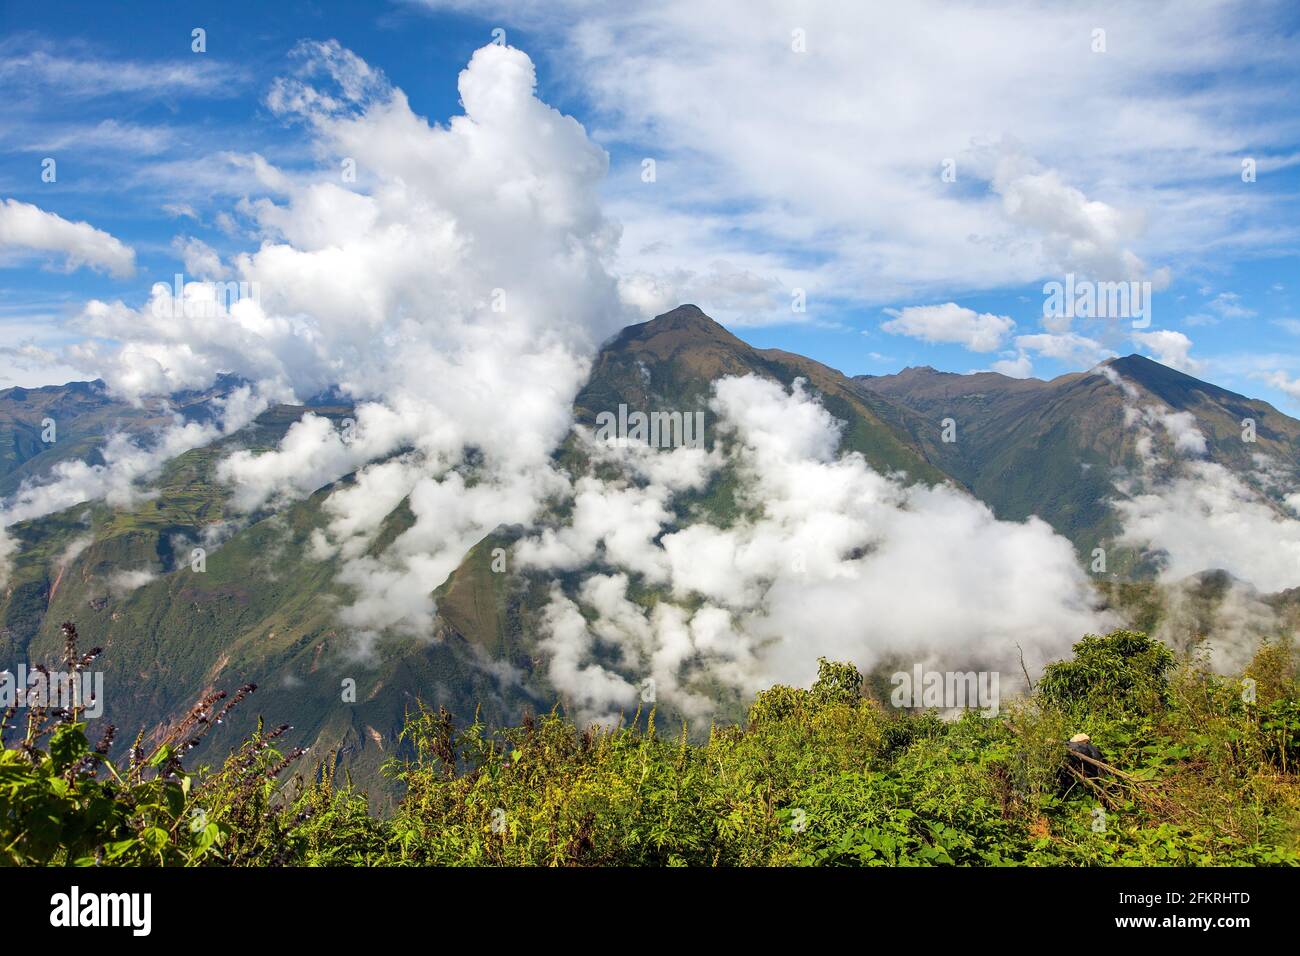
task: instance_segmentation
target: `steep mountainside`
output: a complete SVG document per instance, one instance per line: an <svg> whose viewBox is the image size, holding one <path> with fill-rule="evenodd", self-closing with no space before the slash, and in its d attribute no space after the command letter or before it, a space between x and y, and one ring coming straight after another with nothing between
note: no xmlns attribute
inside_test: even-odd
<svg viewBox="0 0 1300 956"><path fill-rule="evenodd" d="M155 409L136 408L108 397L102 382L75 382L65 385L28 389L19 387L0 390L0 497L11 495L26 477L45 473L59 461L96 460L98 447L111 431L142 431L163 424ZM47 424L53 422L53 429L47 432Z"/></svg>
<svg viewBox="0 0 1300 956"><path fill-rule="evenodd" d="M86 645L103 645L108 713L125 747L138 727L153 729L182 713L203 693L256 681L262 691L211 739L217 747L246 732L257 715L295 726L287 740L330 755L380 794L379 766L402 749L397 739L406 711L420 700L470 720L477 710L488 725L518 722L525 709L548 710L557 700L545 679L537 626L550 581L542 576L493 572L493 548L509 548L521 530L502 526L474 547L446 582L429 581L438 609L435 631L422 640L383 638L363 647L337 621L336 610L350 595L336 580L336 562L312 558L311 534L327 520L321 506L331 487L278 512L239 515L230 508L230 490L215 479L216 463L235 448L272 448L305 409L280 405L234 436L168 463L150 498L127 510L86 503L9 529L20 547L0 603L0 667L58 658L60 621L76 620ZM871 465L929 484L949 480L965 486L1009 520L1041 514L1082 549L1112 532L1112 475L1134 466L1136 433L1125 421L1125 393L1101 374L1075 374L1047 382L909 369L895 376L849 379L831 368L785 351L753 349L690 305L629 328L606 345L575 402L574 419L589 426L621 404L644 411L706 411L706 441L713 442L707 405L711 384L723 376L758 374L787 384L801 377L845 425L842 449L859 451ZM60 460L91 457L112 430L145 431L163 421L161 407L136 409L109 400L99 383L0 392L0 416L7 442L2 476L9 490ZM1300 445L1300 424L1269 407L1134 356L1111 364L1147 400L1194 413L1217 461L1247 470L1260 450L1294 465ZM678 528L703 515L724 523L733 504L734 476L724 470L708 487L673 500ZM1160 604L1146 585L1112 595L1115 603L1158 621ZM391 513L371 549L378 554L412 521L405 502ZM556 452L559 464L577 477L591 466L572 439ZM211 394L176 397L186 417L205 416ZM1259 443L1244 450L1238 437L1243 416L1258 420ZM60 440L52 447L38 443L45 416L57 420ZM319 404L311 411L336 420L351 414L344 404ZM958 442L941 442L941 418L957 420ZM192 569L192 548L206 548L205 570Z"/></svg>
<svg viewBox="0 0 1300 956"><path fill-rule="evenodd" d="M211 400L241 383L231 376L221 376L212 388L175 394L168 402L149 400L138 407L110 397L103 381L81 382L30 389L18 387L0 390L0 499L13 494L25 479L43 476L60 462L86 461L92 464L102 463L100 449L110 434L143 435L170 423L177 414L185 421L205 422L212 416Z"/></svg>
<svg viewBox="0 0 1300 956"><path fill-rule="evenodd" d="M805 378L832 414L846 422L843 449L859 451L878 470L902 470L915 479L933 482L949 477L927 459L925 452L905 426L905 412L877 395L854 387L854 382L835 370L804 357L776 349L756 350L725 330L694 305L684 305L649 322L628 327L599 353L590 381L575 400L575 420L590 425L600 411L615 411L621 402L634 409L661 410L704 409L712 383L723 376L757 374L789 385L795 378Z"/></svg>
<svg viewBox="0 0 1300 956"><path fill-rule="evenodd" d="M0 608L2 661L53 660L59 649L58 623L77 620L86 643L105 646L104 664L116 688L107 697L108 717L123 728L154 727L185 710L199 694L255 681L264 691L214 740L243 733L256 714L295 726L291 739L325 753L337 750L341 764L374 783L380 764L392 754L405 711L419 698L468 719L478 709L490 725L517 720L525 707L549 709L555 696L537 674L534 626L546 593L545 582L490 571L492 548L511 543L516 533L504 527L474 548L456 572L436 590L438 629L426 642L382 641L359 658L355 641L338 628L333 611L348 595L335 581L336 565L309 558L309 536L324 520L320 507L330 488L279 513L241 517L228 510L228 491L214 479L215 462L236 447L270 448L302 413L302 408L278 407L243 432L215 445L187 453L166 466L155 497L126 512L97 502L12 527L21 548ZM904 413L825 366L785 352L754 350L689 305L623 332L599 354L591 379L576 401L575 418L583 423L623 402L633 408L673 410L704 408L711 382L724 375L756 373L785 382L804 377L846 424L844 442L879 468L904 471L927 482L946 480L901 426ZM0 408L31 426L52 408L62 430L56 447L26 455L26 474L34 474L53 457L91 453L114 427L148 428L148 414L109 401L98 384L0 395ZM729 491L725 480L683 503L683 522L692 507L726 511ZM380 549L405 527L410 515L403 505L393 513L374 547ZM571 442L557 453L565 466L577 474L587 466ZM190 551L201 544L208 550L203 574L191 570ZM317 408L314 412L343 418L347 408ZM348 680L356 682L355 703L343 701ZM86 406L73 415L67 404L75 398Z"/></svg>
<svg viewBox="0 0 1300 956"><path fill-rule="evenodd" d="M880 396L908 410L907 427L930 461L957 479L1003 518L1017 521L1036 513L1085 553L1119 530L1107 501L1114 497L1114 477L1137 468L1139 433L1126 418L1125 407L1154 405L1192 414L1208 445L1208 457L1244 474L1257 467L1253 456L1263 453L1292 468L1300 461L1300 423L1264 402L1240 396L1134 354L1105 363L1138 393L1130 399L1119 385L1099 373L1073 373L1048 381L1010 378L996 373L961 375L914 367L894 375L855 377L858 389ZM1258 441L1242 442L1242 420L1255 419ZM956 441L942 441L944 418L955 421Z"/></svg>
<svg viewBox="0 0 1300 956"><path fill-rule="evenodd" d="M88 504L11 529L23 544L1 606L0 667L22 660L53 661L59 653L59 622L76 620L85 644L104 647L106 718L122 728L156 728L187 709L202 694L255 682L261 690L213 739L220 747L249 731L259 714L273 724L292 723L292 742L312 747L322 756L332 751L359 777L377 783L379 765L391 755L406 712L420 698L443 705L465 717L478 707L492 725L520 717L509 699L531 702L527 693L495 678L485 661L510 658L499 644L486 653L446 628L426 642L396 641L359 656L355 642L337 627L333 612L345 593L335 584L336 563L310 559L310 533L325 522L320 507L330 488L278 513L242 518L227 512L227 490L213 479L216 462L235 447L271 447L304 410L283 405L264 414L253 427L224 442L184 454L170 464L157 484L159 495L128 511ZM207 550L202 573L195 572L190 553L202 544ZM315 408L316 413L342 418L349 408ZM396 526L403 520L401 509L388 519Z"/></svg>

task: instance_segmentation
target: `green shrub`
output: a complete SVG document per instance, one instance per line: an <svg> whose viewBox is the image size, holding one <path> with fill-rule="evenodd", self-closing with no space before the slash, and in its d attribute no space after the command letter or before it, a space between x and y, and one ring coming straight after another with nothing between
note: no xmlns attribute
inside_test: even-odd
<svg viewBox="0 0 1300 956"><path fill-rule="evenodd" d="M29 714L27 728L0 752L0 848L5 862L18 864L343 865L745 866L754 865L1296 865L1300 840L1300 700L1276 654L1251 666L1268 701L1251 703L1243 694L1241 678L1218 677L1190 660L1176 668L1169 650L1141 634L1118 632L1078 642L1073 660L1049 666L1036 694L987 719L974 711L948 722L934 713L892 712L861 693L862 677L853 665L820 660L818 680L808 689L776 686L756 695L745 727L714 727L704 743L692 743L685 728L661 736L654 711L619 728L582 727L558 711L492 732L477 720L460 728L448 712L417 704L408 716L399 753L384 769L405 791L390 818L372 816L364 795L335 778L332 754L311 775L280 784L280 776L299 751L280 756L273 745L286 728L257 733L217 766L186 772L180 762L216 716L252 691L203 701L148 754L137 745L122 766L107 760L108 741L91 748L81 715ZM1095 733L1116 773L1062 792L1055 784L1068 736L1082 721Z"/></svg>
<svg viewBox="0 0 1300 956"><path fill-rule="evenodd" d="M29 707L22 733L0 751L0 859L14 865L190 865L208 863L285 862L283 831L294 818L286 818L273 806L280 773L303 752L296 749L282 757L271 744L291 728L286 725L264 734L262 727L215 768L186 772L181 759L201 744L208 731L257 688L250 683L228 699L224 691L204 697L148 750L142 748L143 731L120 766L108 758L116 728L107 726L95 747L90 747L81 711ZM79 653L75 626L64 623L64 666L74 674L85 670L101 652L97 648L86 654ZM17 710L11 706L0 718L0 740L8 737Z"/></svg>
<svg viewBox="0 0 1300 956"><path fill-rule="evenodd" d="M1146 716L1164 709L1169 703L1168 672L1176 662L1172 653L1165 645L1140 632L1117 630L1106 636L1088 635L1073 646L1074 659L1048 665L1036 689L1042 702L1068 712L1110 717Z"/></svg>

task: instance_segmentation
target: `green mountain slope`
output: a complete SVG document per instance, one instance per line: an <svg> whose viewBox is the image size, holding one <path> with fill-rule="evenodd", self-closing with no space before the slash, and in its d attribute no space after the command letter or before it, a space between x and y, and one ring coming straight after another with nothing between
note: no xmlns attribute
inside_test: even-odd
<svg viewBox="0 0 1300 956"><path fill-rule="evenodd" d="M330 755L382 801L389 798L378 768L402 748L397 737L417 698L467 721L477 712L492 727L519 722L526 710L549 710L554 704L536 634L552 578L494 571L493 549L509 549L521 529L501 527L475 546L446 582L429 582L438 610L434 631L420 640L381 637L364 648L337 623L336 610L350 595L336 581L337 564L311 558L310 535L324 524L328 487L281 511L242 516L229 508L229 490L215 480L215 465L234 448L273 448L305 409L279 405L242 432L169 462L149 498L126 510L88 503L9 529L21 547L0 602L0 666L58 659L61 620L76 620L85 646L103 645L108 718L120 727L119 746L127 746L136 728L152 730L183 712L202 694L255 681L261 690L209 739L219 749L248 731L256 717L294 725L285 742ZM1124 393L1101 375L1070 375L1048 382L910 369L891 377L849 379L831 368L781 350L755 350L689 305L627 329L603 347L575 404L575 420L591 426L607 410L706 411L706 441L713 441L707 404L712 383L726 375L758 374L787 384L801 377L845 426L842 448L859 452L877 469L906 473L912 481L962 483L1008 520L1041 514L1084 552L1114 530L1105 501L1113 492L1112 475L1134 465L1134 432L1124 421ZM113 429L144 431L162 422L160 408L133 409L111 401L96 384L0 392L0 419L8 425L12 454L2 473L10 488L64 457L91 454ZM1258 451L1295 463L1300 424L1269 407L1133 356L1113 365L1144 397L1195 414L1216 459L1245 470ZM733 517L735 476L724 470L709 487L673 500L679 527L703 515L724 525ZM1149 583L1109 585L1112 605L1155 626L1162 612L1160 590ZM59 422L59 441L54 448L34 446L30 431L48 414ZM385 547L412 519L404 503L392 512L373 549ZM557 462L576 477L590 466L573 440L557 451ZM1259 443L1243 452L1238 435L1242 416L1258 420ZM177 398L186 416L206 415L205 396ZM312 407L312 412L338 420L351 412L345 405ZM940 441L942 417L957 421L957 443ZM192 548L206 547L205 570L192 569ZM634 598L650 607L660 596L642 588ZM743 714L744 701L724 702L723 712Z"/></svg>
<svg viewBox="0 0 1300 956"><path fill-rule="evenodd" d="M227 519L227 491L214 480L215 464L234 447L272 447L304 410L282 406L267 413L250 429L211 447L191 451L171 462L157 485L158 495L131 510L112 510L101 504L81 506L11 529L23 544L0 607L0 666L56 660L62 643L57 629L63 620L77 620L84 644L104 647L105 718L123 729L118 746L128 746L136 728L155 729L185 711L203 694L256 682L260 691L210 738L217 749L250 731L258 716L295 727L288 739L322 753L336 752L338 761L384 800L378 769L391 756L407 711L418 697L468 717L480 706L485 720L497 725L521 718L522 705L548 706L483 663L508 663L509 651L498 642L485 653L448 626L423 641L386 641L362 655L351 637L336 626L334 610L347 595L335 584L336 563L310 559L309 535L326 521L320 509L330 487L278 513L254 517L223 542L209 542L202 572L194 570L190 552ZM144 584L120 580L124 572L139 572ZM349 409L317 409L341 418Z"/></svg>
<svg viewBox="0 0 1300 956"><path fill-rule="evenodd" d="M42 475L60 461L97 460L97 449L112 431L140 431L163 424L156 407L137 408L109 398L101 382L75 382L65 385L28 389L19 387L0 390L0 496L10 496L25 478ZM53 422L52 430L47 431L47 422Z"/></svg>
<svg viewBox="0 0 1300 956"><path fill-rule="evenodd" d="M854 387L853 381L835 370L804 357L776 349L756 350L724 329L693 305L683 305L649 322L630 326L601 350L590 379L575 401L575 419L590 426L601 411L616 411L620 402L633 410L704 411L712 383L723 376L757 374L787 384L804 377L832 414L846 422L843 449L860 451L871 465L880 470L902 470L914 479L935 482L949 477L932 463L902 423L904 415L888 401ZM710 416L706 413L706 434Z"/></svg>
<svg viewBox="0 0 1300 956"><path fill-rule="evenodd" d="M909 411L906 426L929 459L990 505L1001 519L1020 520L1036 513L1086 554L1119 530L1107 501L1115 496L1114 477L1138 468L1137 432L1124 418L1127 399L1122 389L1101 374L1073 373L1048 381L1009 378L994 372L962 375L912 367L892 376L859 376L853 381L860 390L884 397ZM1208 457L1244 474L1255 467L1254 455L1262 453L1293 469L1300 460L1300 423L1264 403L1214 386L1134 354L1106 363L1139 392L1135 403L1192 413L1208 444ZM1258 441L1250 444L1241 440L1243 418L1256 420ZM942 441L943 419L955 421L956 442Z"/></svg>

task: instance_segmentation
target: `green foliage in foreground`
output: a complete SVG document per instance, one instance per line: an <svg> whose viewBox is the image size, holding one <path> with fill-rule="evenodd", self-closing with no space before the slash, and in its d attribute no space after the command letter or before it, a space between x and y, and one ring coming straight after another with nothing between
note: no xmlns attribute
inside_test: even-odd
<svg viewBox="0 0 1300 956"><path fill-rule="evenodd" d="M1123 631L1077 643L1073 660L1049 666L1035 694L995 718L893 712L861 694L862 676L850 665L821 661L820 678L810 690L778 686L758 694L745 727L714 728L704 744L689 743L685 732L661 734L651 713L646 727L584 730L556 712L491 735L480 724L457 730L447 712L420 707L408 719L403 742L408 758L392 760L385 770L405 786L405 795L391 819L372 817L362 794L335 780L329 766L280 782L296 753L277 754L272 733L259 732L219 767L186 772L179 758L234 701L206 700L147 754L137 744L125 769L107 761L108 746L91 747L78 714L28 716L27 732L0 751L0 859L12 864L325 865L1207 865L1300 863L1300 700L1289 646L1265 645L1244 675L1217 678L1195 662L1177 663L1165 647L1139 633ZM1107 767L1097 778L1071 771L1064 741L1081 730L1101 747Z"/></svg>

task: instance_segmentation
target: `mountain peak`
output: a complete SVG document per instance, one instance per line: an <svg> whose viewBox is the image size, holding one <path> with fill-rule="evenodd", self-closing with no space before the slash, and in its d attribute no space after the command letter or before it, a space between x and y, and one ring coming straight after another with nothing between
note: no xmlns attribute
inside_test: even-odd
<svg viewBox="0 0 1300 956"><path fill-rule="evenodd" d="M667 312L656 317L656 319L664 319L677 316L684 317L690 317L709 318L697 305L690 303L684 303Z"/></svg>
<svg viewBox="0 0 1300 956"><path fill-rule="evenodd" d="M1136 353L1108 360L1105 364L1126 379L1140 385L1167 403L1179 408L1183 407L1193 398L1193 394L1198 392L1218 400L1250 401L1247 397L1212 384Z"/></svg>
<svg viewBox="0 0 1300 956"><path fill-rule="evenodd" d="M1160 363L1138 353L1132 353L1126 356L1117 356L1100 363L1122 371L1125 367L1137 370L1142 370L1154 366L1160 366Z"/></svg>
<svg viewBox="0 0 1300 956"><path fill-rule="evenodd" d="M619 347L634 344L643 345L653 340L667 340L676 345L689 343L701 344L709 341L733 347L740 347L747 350L747 346L694 304L683 304L646 322L629 326L616 336L612 344Z"/></svg>
<svg viewBox="0 0 1300 956"><path fill-rule="evenodd" d="M648 330L652 329L656 331L671 330L697 330L710 334L725 333L725 329L694 304L682 304L671 310L656 317L643 325Z"/></svg>

